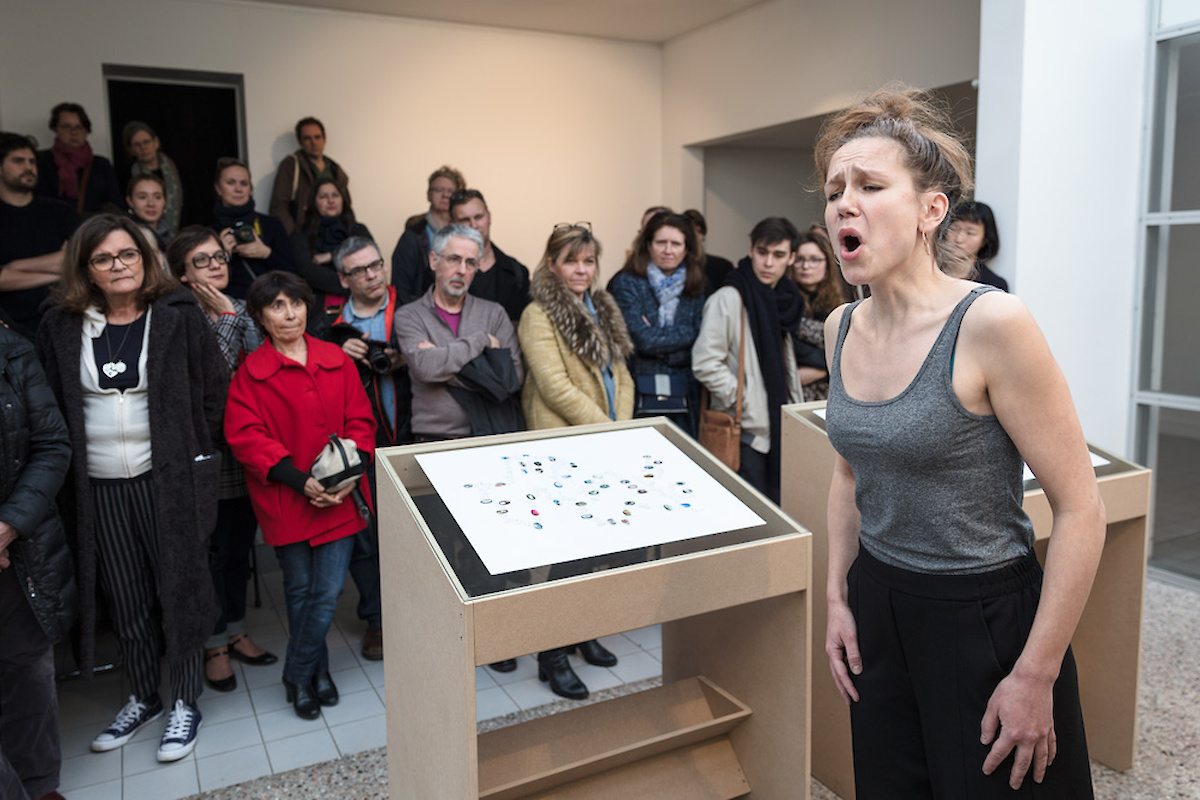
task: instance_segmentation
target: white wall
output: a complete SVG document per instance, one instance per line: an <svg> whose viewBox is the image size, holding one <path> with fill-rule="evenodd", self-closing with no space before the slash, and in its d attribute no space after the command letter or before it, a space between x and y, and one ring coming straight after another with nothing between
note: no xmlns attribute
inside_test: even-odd
<svg viewBox="0 0 1200 800"><path fill-rule="evenodd" d="M706 248L735 262L749 251L748 233L758 221L768 216L786 216L802 230L820 217L823 207L820 195L811 192L812 150L714 146L705 148L705 199L703 208L708 226Z"/></svg>
<svg viewBox="0 0 1200 800"><path fill-rule="evenodd" d="M841 0L837 2L805 2L801 0L771 0L667 43L663 52L663 202L682 209L703 201L703 162L684 149L689 145L835 111L892 79L923 87L943 86L975 78L978 65L979 6L962 0ZM797 180L807 180L810 167Z"/></svg>
<svg viewBox="0 0 1200 800"><path fill-rule="evenodd" d="M533 267L555 222L589 220L609 252L604 271L614 272L641 209L661 199L661 52L657 46L224 0L16 0L5 3L0 26L0 127L31 133L47 144L49 107L65 99L83 103L93 120L92 145L101 153L111 153L101 63L241 73L245 75L249 157L260 208L265 208L276 163L294 146L291 131L296 119L312 113L328 126L329 152L351 175L356 211L390 252L407 216L428 207L424 196L426 175L443 163L455 164L490 200L497 243Z"/></svg>
<svg viewBox="0 0 1200 800"><path fill-rule="evenodd" d="M997 271L1014 278L1013 290L1031 307L1067 377L1088 439L1117 453L1128 453L1134 306L1137 295L1136 273L1148 9L1146 0L1060 0L1054 4L1018 0L982 0L977 195L997 207L1003 242Z"/></svg>

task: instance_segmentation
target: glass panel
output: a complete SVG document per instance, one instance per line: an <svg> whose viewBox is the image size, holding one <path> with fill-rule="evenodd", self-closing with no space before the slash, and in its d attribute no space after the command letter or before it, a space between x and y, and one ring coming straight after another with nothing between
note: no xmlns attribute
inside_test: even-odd
<svg viewBox="0 0 1200 800"><path fill-rule="evenodd" d="M1156 463L1151 465L1155 471L1155 487L1151 565L1200 579L1200 494L1195 490L1200 483L1200 413L1161 408L1159 415Z"/></svg>
<svg viewBox="0 0 1200 800"><path fill-rule="evenodd" d="M1200 0L1161 0L1159 19L1158 23L1160 27L1170 27L1200 20Z"/></svg>
<svg viewBox="0 0 1200 800"><path fill-rule="evenodd" d="M1149 211L1200 209L1200 182L1194 179L1200 172L1200 34L1160 43L1157 61L1157 81Z"/></svg>
<svg viewBox="0 0 1200 800"><path fill-rule="evenodd" d="M1195 300L1200 294L1200 225L1177 225L1148 228L1147 235L1146 284L1142 338L1143 354L1139 384L1141 389L1200 397L1200 359L1196 358L1197 344L1200 340L1200 315L1195 314Z"/></svg>

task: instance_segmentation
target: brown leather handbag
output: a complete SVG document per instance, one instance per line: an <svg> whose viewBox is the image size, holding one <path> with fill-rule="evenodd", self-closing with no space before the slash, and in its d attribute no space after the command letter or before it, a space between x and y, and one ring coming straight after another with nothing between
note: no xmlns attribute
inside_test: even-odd
<svg viewBox="0 0 1200 800"><path fill-rule="evenodd" d="M706 387L702 387L700 408L699 437L700 444L732 470L738 471L740 464L741 423L742 419L745 363L745 337L744 333L745 309L742 304L739 330L740 336L735 414L731 415L708 407L708 395Z"/></svg>

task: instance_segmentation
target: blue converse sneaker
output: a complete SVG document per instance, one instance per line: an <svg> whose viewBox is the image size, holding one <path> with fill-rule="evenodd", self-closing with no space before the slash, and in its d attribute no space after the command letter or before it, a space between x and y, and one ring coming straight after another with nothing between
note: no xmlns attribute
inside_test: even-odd
<svg viewBox="0 0 1200 800"><path fill-rule="evenodd" d="M184 758L194 750L202 719L199 709L189 705L178 699L169 714L168 722L157 751L157 761L162 762L171 762Z"/></svg>
<svg viewBox="0 0 1200 800"><path fill-rule="evenodd" d="M98 752L109 751L123 746L144 726L162 715L163 707L159 696L156 692L141 702L131 695L128 702L117 715L109 727L95 738L91 744L91 750Z"/></svg>

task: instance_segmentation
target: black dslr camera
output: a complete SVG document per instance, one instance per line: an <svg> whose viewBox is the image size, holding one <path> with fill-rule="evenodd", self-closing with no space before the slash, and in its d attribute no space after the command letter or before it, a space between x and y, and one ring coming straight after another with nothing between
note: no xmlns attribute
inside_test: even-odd
<svg viewBox="0 0 1200 800"><path fill-rule="evenodd" d="M390 356L384 352L386 348L392 347L390 343L368 339L362 340L360 331L349 324L344 322L335 324L330 329L330 340L340 346L350 339L359 339L365 342L367 346L367 353L365 358L372 371L378 374L389 374L392 370L392 362Z"/></svg>
<svg viewBox="0 0 1200 800"><path fill-rule="evenodd" d="M232 233L237 244L245 244L252 243L256 237L255 231L253 225L248 225L242 221L237 221L231 226Z"/></svg>

